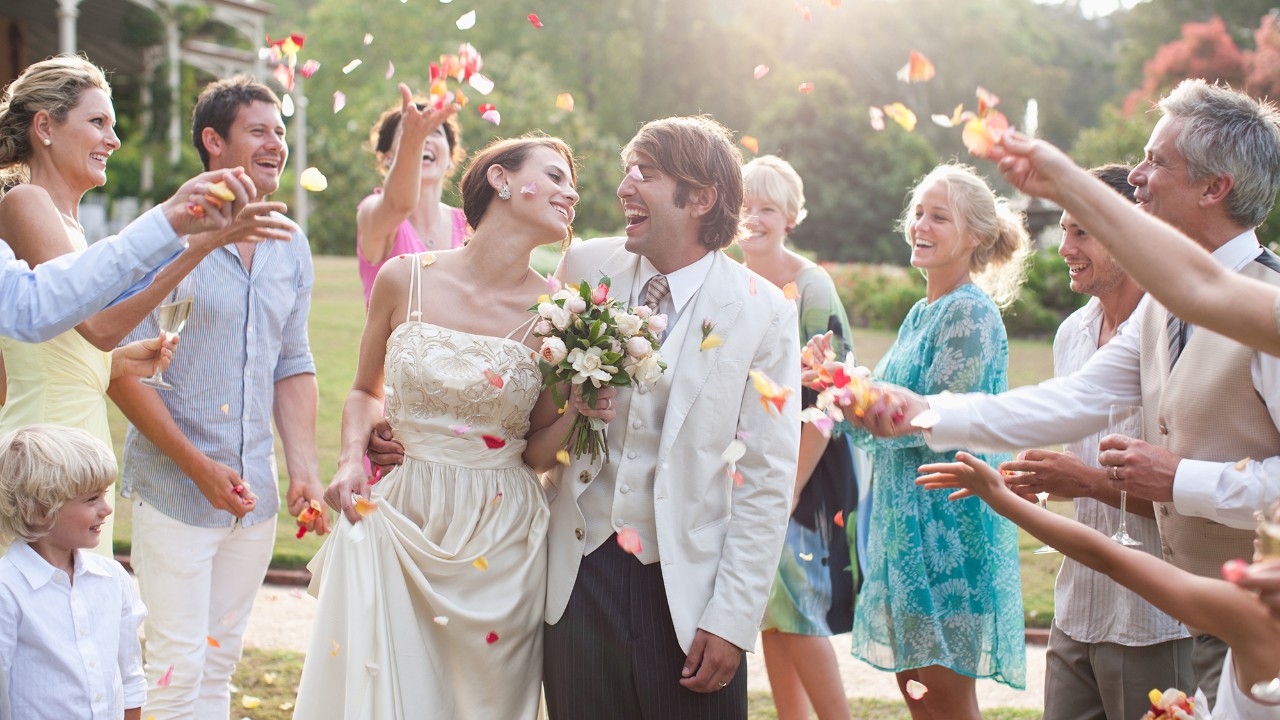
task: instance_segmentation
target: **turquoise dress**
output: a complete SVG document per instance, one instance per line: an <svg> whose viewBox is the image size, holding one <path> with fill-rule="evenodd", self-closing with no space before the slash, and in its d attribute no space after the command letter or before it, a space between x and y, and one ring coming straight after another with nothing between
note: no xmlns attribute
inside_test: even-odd
<svg viewBox="0 0 1280 720"><path fill-rule="evenodd" d="M951 502L946 491L922 489L914 483L920 464L953 460L954 452L933 453L919 434L879 441L858 430L853 439L874 452L872 507L865 571L853 628L853 655L883 670L898 671L937 665L971 677L989 678L1025 690L1025 640L1016 527L975 497ZM921 299L904 320L896 341L876 367L876 377L922 394L979 392L996 394L1007 389L1007 339L999 313L991 299L974 284L966 284L931 304ZM1009 456L974 453L993 466Z"/></svg>
<svg viewBox="0 0 1280 720"><path fill-rule="evenodd" d="M857 511L857 488L851 443L847 433L834 433L799 497L789 522L778 569L766 607L762 629L802 635L828 636L846 633L851 629L858 574L855 545L848 530L854 528ZM802 270L795 279L799 293L798 306L801 346L816 334L832 331L832 347L841 361L853 347L846 314L830 275L818 265ZM806 408L816 402L816 392L804 388L802 402Z"/></svg>

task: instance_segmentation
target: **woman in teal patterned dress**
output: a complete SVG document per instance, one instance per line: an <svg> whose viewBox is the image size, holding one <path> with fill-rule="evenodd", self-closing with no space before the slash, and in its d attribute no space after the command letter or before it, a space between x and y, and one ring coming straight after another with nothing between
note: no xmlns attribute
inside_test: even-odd
<svg viewBox="0 0 1280 720"><path fill-rule="evenodd" d="M821 720L850 717L836 658L828 637L851 630L857 568L845 528L854 526L857 504L851 445L847 434L834 434L828 441L811 424L802 428L800 456L789 524L779 567L766 608L762 637L765 661L779 720L808 719L811 705ZM802 343L814 335L832 332L832 345L841 358L852 349L846 315L828 272L784 246L787 236L805 216L803 182L786 160L764 155L743 167L747 235L740 242L748 267L779 287L794 283L798 291L799 331ZM804 405L812 405L817 393L805 389Z"/></svg>
<svg viewBox="0 0 1280 720"><path fill-rule="evenodd" d="M951 460L953 453L932 453L919 433L890 440L876 440L858 430L853 440L874 452L872 511L864 578L853 628L853 655L879 668L894 671L913 718L980 719L973 678L990 678L1022 690L1025 686L1025 643L1016 527L974 497L952 503L944 493L931 493L913 484L920 464ZM896 341L876 367L876 378L922 393L998 393L1007 389L1007 340L998 307L1012 301L1021 282L1028 243L1021 217L996 198L984 180L966 165L939 165L916 186L901 223L912 249L911 264L927 276L927 297L917 303L902 324ZM920 699L913 699L905 686L913 679L929 689ZM991 464L1008 458L997 455L978 455Z"/></svg>

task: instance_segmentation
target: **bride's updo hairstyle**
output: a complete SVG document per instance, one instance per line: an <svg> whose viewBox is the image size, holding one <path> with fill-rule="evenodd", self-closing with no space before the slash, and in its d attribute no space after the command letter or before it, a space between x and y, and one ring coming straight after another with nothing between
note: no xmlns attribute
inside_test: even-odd
<svg viewBox="0 0 1280 720"><path fill-rule="evenodd" d="M910 229L915 210L925 190L935 181L941 182L947 190L949 208L962 238L967 237L978 240L967 263L975 283L989 295L998 307L1005 308L1015 301L1025 277L1031 249L1023 214L1011 208L1005 199L996 196L984 178L971 166L957 163L938 165L916 184L899 222L908 244L912 244Z"/></svg>
<svg viewBox="0 0 1280 720"><path fill-rule="evenodd" d="M474 229L478 229L484 216L497 193L487 179L487 173L490 167L498 165L512 172L518 171L535 148L546 147L556 152L566 160L573 183L576 187L577 167L571 148L561 139L536 133L531 133L515 138L495 140L474 155L461 181L462 207L468 223ZM511 192L518 193L520 188L510 188ZM572 238L571 227L568 238Z"/></svg>
<svg viewBox="0 0 1280 720"><path fill-rule="evenodd" d="M7 86L0 100L0 188L8 188L27 181L29 177L29 162L33 152L31 132L35 114L43 110L56 122L63 122L69 111L77 105L85 89L97 87L111 97L111 88L100 68L82 57L73 55L60 55L30 65Z"/></svg>

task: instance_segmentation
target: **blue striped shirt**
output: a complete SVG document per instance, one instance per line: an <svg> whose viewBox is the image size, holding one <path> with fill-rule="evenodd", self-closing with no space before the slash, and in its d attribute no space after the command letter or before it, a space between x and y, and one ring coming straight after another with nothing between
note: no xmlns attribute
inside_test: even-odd
<svg viewBox="0 0 1280 720"><path fill-rule="evenodd" d="M175 389L158 391L179 429L204 455L237 471L259 498L255 509L241 520L247 526L273 518L280 509L272 420L275 382L299 374L316 372L306 331L314 276L308 240L296 228L293 240L260 242L253 253L251 272L246 272L234 244L217 249L191 272L196 281L196 299L173 361L163 376ZM197 527L231 527L236 519L230 513L214 508L179 466L130 424L125 444L121 494L131 498L134 493L169 517ZM159 332L154 312L124 342L156 336Z"/></svg>

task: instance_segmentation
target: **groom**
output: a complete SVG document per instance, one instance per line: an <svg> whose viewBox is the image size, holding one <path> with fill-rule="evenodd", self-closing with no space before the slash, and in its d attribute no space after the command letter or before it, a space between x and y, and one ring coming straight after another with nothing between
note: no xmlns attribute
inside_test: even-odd
<svg viewBox="0 0 1280 720"><path fill-rule="evenodd" d="M670 319L661 350L668 369L661 380L645 394L623 389L615 398L616 419L608 426L609 463L580 458L547 474L552 512L548 538L549 568L544 667L547 702L552 720L746 718L746 671L742 653L754 647L787 524L799 444L798 392L788 394L780 415L754 388L748 371L759 371L786 388L798 388L799 360L796 308L781 292L720 252L738 236L742 197L741 161L728 130L706 116L657 120L644 125L621 153L627 172L617 190L627 221L626 236L575 243L566 253L557 274L563 282L612 280L612 296L650 306ZM722 454L738 438L746 447L733 475ZM623 529L635 530L641 542L634 554L623 551L616 536ZM701 348L708 332L723 340L717 347Z"/></svg>

